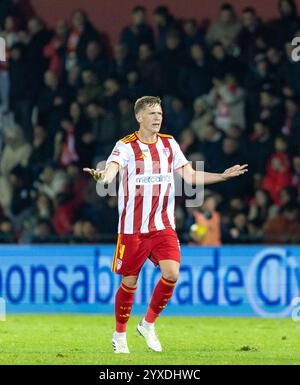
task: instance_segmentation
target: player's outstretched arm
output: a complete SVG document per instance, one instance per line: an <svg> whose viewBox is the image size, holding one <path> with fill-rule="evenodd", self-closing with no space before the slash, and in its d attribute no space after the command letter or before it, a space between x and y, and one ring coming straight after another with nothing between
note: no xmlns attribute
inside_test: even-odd
<svg viewBox="0 0 300 385"><path fill-rule="evenodd" d="M238 176L242 175L248 171L247 166L249 164L240 165L236 165L231 167L227 169L222 173L212 173L201 171L197 171L192 168L190 164L186 165L177 171L182 177L186 183L193 184L211 184L225 181Z"/></svg>
<svg viewBox="0 0 300 385"><path fill-rule="evenodd" d="M101 170L89 168L83 168L83 171L88 173L93 176L93 177L97 182L99 181L104 184L110 184L117 174L119 170L119 164L115 162L111 162L106 165L105 170Z"/></svg>

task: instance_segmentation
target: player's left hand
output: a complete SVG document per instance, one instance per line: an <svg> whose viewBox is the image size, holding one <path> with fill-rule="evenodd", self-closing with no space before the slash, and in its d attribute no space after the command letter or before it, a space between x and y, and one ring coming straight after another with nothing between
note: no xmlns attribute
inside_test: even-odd
<svg viewBox="0 0 300 385"><path fill-rule="evenodd" d="M88 173L93 177L96 182L100 181L101 182L104 184L106 182L105 179L105 170L97 170L90 168L83 168L83 172L84 171Z"/></svg>
<svg viewBox="0 0 300 385"><path fill-rule="evenodd" d="M248 171L247 166L248 168L248 164L245 164L241 165L234 165L234 166L227 169L222 173L222 175L225 180L242 175Z"/></svg>

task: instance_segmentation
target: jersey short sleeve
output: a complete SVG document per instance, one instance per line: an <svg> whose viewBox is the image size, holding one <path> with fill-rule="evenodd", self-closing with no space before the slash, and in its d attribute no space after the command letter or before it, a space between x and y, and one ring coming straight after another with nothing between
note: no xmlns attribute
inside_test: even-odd
<svg viewBox="0 0 300 385"><path fill-rule="evenodd" d="M118 163L121 167L126 167L128 163L129 157L129 151L128 146L124 143L120 141L118 141L112 151L106 162L106 164L111 163L109 162L114 162Z"/></svg>
<svg viewBox="0 0 300 385"><path fill-rule="evenodd" d="M173 168L175 171L180 168L184 166L189 163L185 156L180 148L179 144L177 143L175 139L173 139L172 142L173 142L172 145L174 154L173 157Z"/></svg>

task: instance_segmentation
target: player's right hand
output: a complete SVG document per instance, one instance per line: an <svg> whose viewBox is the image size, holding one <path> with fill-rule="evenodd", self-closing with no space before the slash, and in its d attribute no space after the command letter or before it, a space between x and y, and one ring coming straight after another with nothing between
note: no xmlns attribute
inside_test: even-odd
<svg viewBox="0 0 300 385"><path fill-rule="evenodd" d="M105 181L105 170L97 170L89 168L83 168L84 173L85 172L87 172L91 175L92 175L95 180L96 181L98 182L99 180L104 183Z"/></svg>

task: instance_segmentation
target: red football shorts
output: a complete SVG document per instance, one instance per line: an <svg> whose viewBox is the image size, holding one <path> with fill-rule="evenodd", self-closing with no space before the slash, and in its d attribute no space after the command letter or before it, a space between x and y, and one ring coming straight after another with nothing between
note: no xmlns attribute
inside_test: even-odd
<svg viewBox="0 0 300 385"><path fill-rule="evenodd" d="M160 260L173 260L180 263L180 247L178 238L176 232L171 228L166 229L147 233L123 234L118 234L118 239L113 261L112 264L112 271L125 276L137 276L148 257L156 267Z"/></svg>

